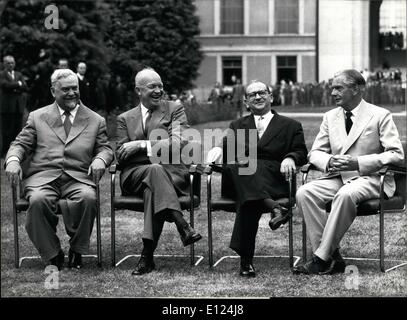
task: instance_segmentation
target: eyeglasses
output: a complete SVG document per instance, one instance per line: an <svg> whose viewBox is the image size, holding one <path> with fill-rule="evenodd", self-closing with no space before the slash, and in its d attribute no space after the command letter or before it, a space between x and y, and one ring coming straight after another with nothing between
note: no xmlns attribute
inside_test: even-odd
<svg viewBox="0 0 407 320"><path fill-rule="evenodd" d="M246 94L246 97L250 100L254 100L256 98L257 94L262 98L264 98L270 93L266 90L263 90L259 91L253 92Z"/></svg>

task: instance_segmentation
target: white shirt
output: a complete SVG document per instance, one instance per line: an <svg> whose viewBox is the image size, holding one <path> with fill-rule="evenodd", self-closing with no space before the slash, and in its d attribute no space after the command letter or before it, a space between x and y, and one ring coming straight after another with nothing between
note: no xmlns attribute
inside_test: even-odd
<svg viewBox="0 0 407 320"><path fill-rule="evenodd" d="M71 123L72 124L73 124L75 117L79 107L79 103L73 110L69 111L70 113L69 119ZM64 110L57 105L59 110L62 122L63 124L65 120L66 115L65 117L64 113L66 111Z"/></svg>
<svg viewBox="0 0 407 320"><path fill-rule="evenodd" d="M361 99L361 101L352 111L351 109L352 114L351 119L354 124L354 121L359 112L362 101ZM346 119L346 112L347 112L344 108L343 110L345 119Z"/></svg>
<svg viewBox="0 0 407 320"><path fill-rule="evenodd" d="M84 78L84 76L78 73L77 74L78 77L82 82Z"/></svg>
<svg viewBox="0 0 407 320"><path fill-rule="evenodd" d="M257 128L259 132L259 139L263 135L267 128L270 122L274 115L271 111L270 111L263 115L254 115L255 123Z"/></svg>

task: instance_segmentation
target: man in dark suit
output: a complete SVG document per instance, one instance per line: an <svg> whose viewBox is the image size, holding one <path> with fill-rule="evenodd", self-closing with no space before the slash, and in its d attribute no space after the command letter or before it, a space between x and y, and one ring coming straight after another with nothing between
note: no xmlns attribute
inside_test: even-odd
<svg viewBox="0 0 407 320"><path fill-rule="evenodd" d="M258 135L257 142L257 159L248 159L257 161L257 168L253 174L240 175L238 165L228 165L228 174L234 187L236 195L237 209L234 227L231 240L230 247L241 256L240 275L244 277L256 276L252 261L255 249L255 240L259 220L262 214L260 208L270 208L271 218L269 225L273 231L289 220L288 209L281 207L274 199L288 196L289 188L287 180L295 171L296 167L305 163L307 151L301 124L294 120L280 115L271 108L272 96L266 84L258 81L254 81L247 86L245 94L245 102L249 107L252 114L231 122L230 128L237 140L236 150L239 151L239 145L244 141L239 141L238 130L244 130L245 135L244 148L245 156L250 156L249 147L250 149L249 136L253 131ZM221 161L228 139L224 139L223 149L219 147L215 147L208 153L207 160L210 163ZM235 160L240 160L238 153Z"/></svg>
<svg viewBox="0 0 407 320"><path fill-rule="evenodd" d="M84 105L89 106L91 105L90 100L90 83L88 79L85 76L87 68L86 64L83 62L79 62L77 66L77 74L79 85L80 96L81 100Z"/></svg>
<svg viewBox="0 0 407 320"><path fill-rule="evenodd" d="M147 68L139 72L135 78L135 89L140 98L140 104L134 108L118 116L117 121L117 157L122 168L120 180L122 191L126 194L133 194L143 196L144 200L144 214L143 249L133 275L140 275L151 272L155 268L153 254L158 242L165 221L174 222L180 234L184 247L202 239L201 235L194 231L188 223L183 218L178 196L183 195L188 195L188 171L184 164L172 164L171 161L159 164L153 160L153 150L160 150L162 155L172 151L174 146L177 150L186 141L182 136L183 131L188 128L186 115L182 104L163 100L163 86L160 76L153 69ZM159 140L153 137L159 130L168 134L168 138Z"/></svg>
<svg viewBox="0 0 407 320"><path fill-rule="evenodd" d="M4 70L0 72L0 100L1 122L2 146L2 155L4 155L12 142L20 131L22 126L22 119L25 107L25 98L24 93L27 89L26 83L23 76L20 72L14 70L15 66L15 61L13 56L8 55L3 58Z"/></svg>
<svg viewBox="0 0 407 320"><path fill-rule="evenodd" d="M16 182L23 177L24 194L30 203L27 212L26 228L28 235L44 260L62 269L64 261L64 255L56 231L58 220L57 212L61 212L67 233L70 237L69 266L78 269L82 267L82 254L87 253L96 212L96 193L95 186L112 160L113 152L107 141L106 124L103 118L83 105L79 100L78 81L76 74L68 69L58 69L51 75L51 91L56 102L30 113L26 125L11 145L6 157L6 174L10 180ZM25 161L24 173L20 164Z"/></svg>

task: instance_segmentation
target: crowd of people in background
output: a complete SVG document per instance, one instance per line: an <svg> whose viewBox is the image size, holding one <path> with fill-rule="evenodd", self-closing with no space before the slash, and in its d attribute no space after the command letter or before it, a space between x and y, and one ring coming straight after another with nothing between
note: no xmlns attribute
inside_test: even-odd
<svg viewBox="0 0 407 320"><path fill-rule="evenodd" d="M269 86L274 98L273 105L289 106L306 105L313 107L334 106L335 103L331 95L332 89L332 80L311 83L295 82L288 80L282 80L277 84ZM367 83L363 98L370 103L382 105L391 104L405 104L405 84L402 83L402 73L400 69L388 69L386 68L373 72L366 69L361 72ZM232 102L238 99L235 95L237 83L234 85L232 90L225 89L218 81L211 91L208 100L211 103L216 103L228 101Z"/></svg>

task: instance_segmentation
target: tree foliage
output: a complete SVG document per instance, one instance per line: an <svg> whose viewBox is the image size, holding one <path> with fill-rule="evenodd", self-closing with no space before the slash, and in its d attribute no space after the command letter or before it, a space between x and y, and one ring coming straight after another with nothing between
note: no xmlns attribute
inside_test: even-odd
<svg viewBox="0 0 407 320"><path fill-rule="evenodd" d="M134 74L145 66L153 67L162 77L167 91L171 93L191 88L202 58L199 43L196 37L199 33L199 21L195 14L195 7L192 0L38 0L12 0L3 2L1 8L0 51L1 57L9 53L15 57L18 69L27 76L32 95L36 100L35 104L41 106L44 102L41 97L48 94L37 92L44 91L49 92L49 78L60 58L67 58L71 69L75 71L78 61L85 61L88 66L87 77L94 82L104 74L120 75L130 90L134 89ZM43 11L49 4L54 4L58 9L58 29L47 29L44 22L48 14Z"/></svg>
<svg viewBox="0 0 407 320"><path fill-rule="evenodd" d="M111 24L108 33L108 38L115 53L111 63L112 69L126 79L127 83L134 82L134 73L144 66L149 66L153 68L161 75L167 92L174 93L192 87L192 81L198 76L198 69L202 59L199 42L196 38L199 33L199 21L195 13L196 9L192 0L118 0L112 12Z"/></svg>

